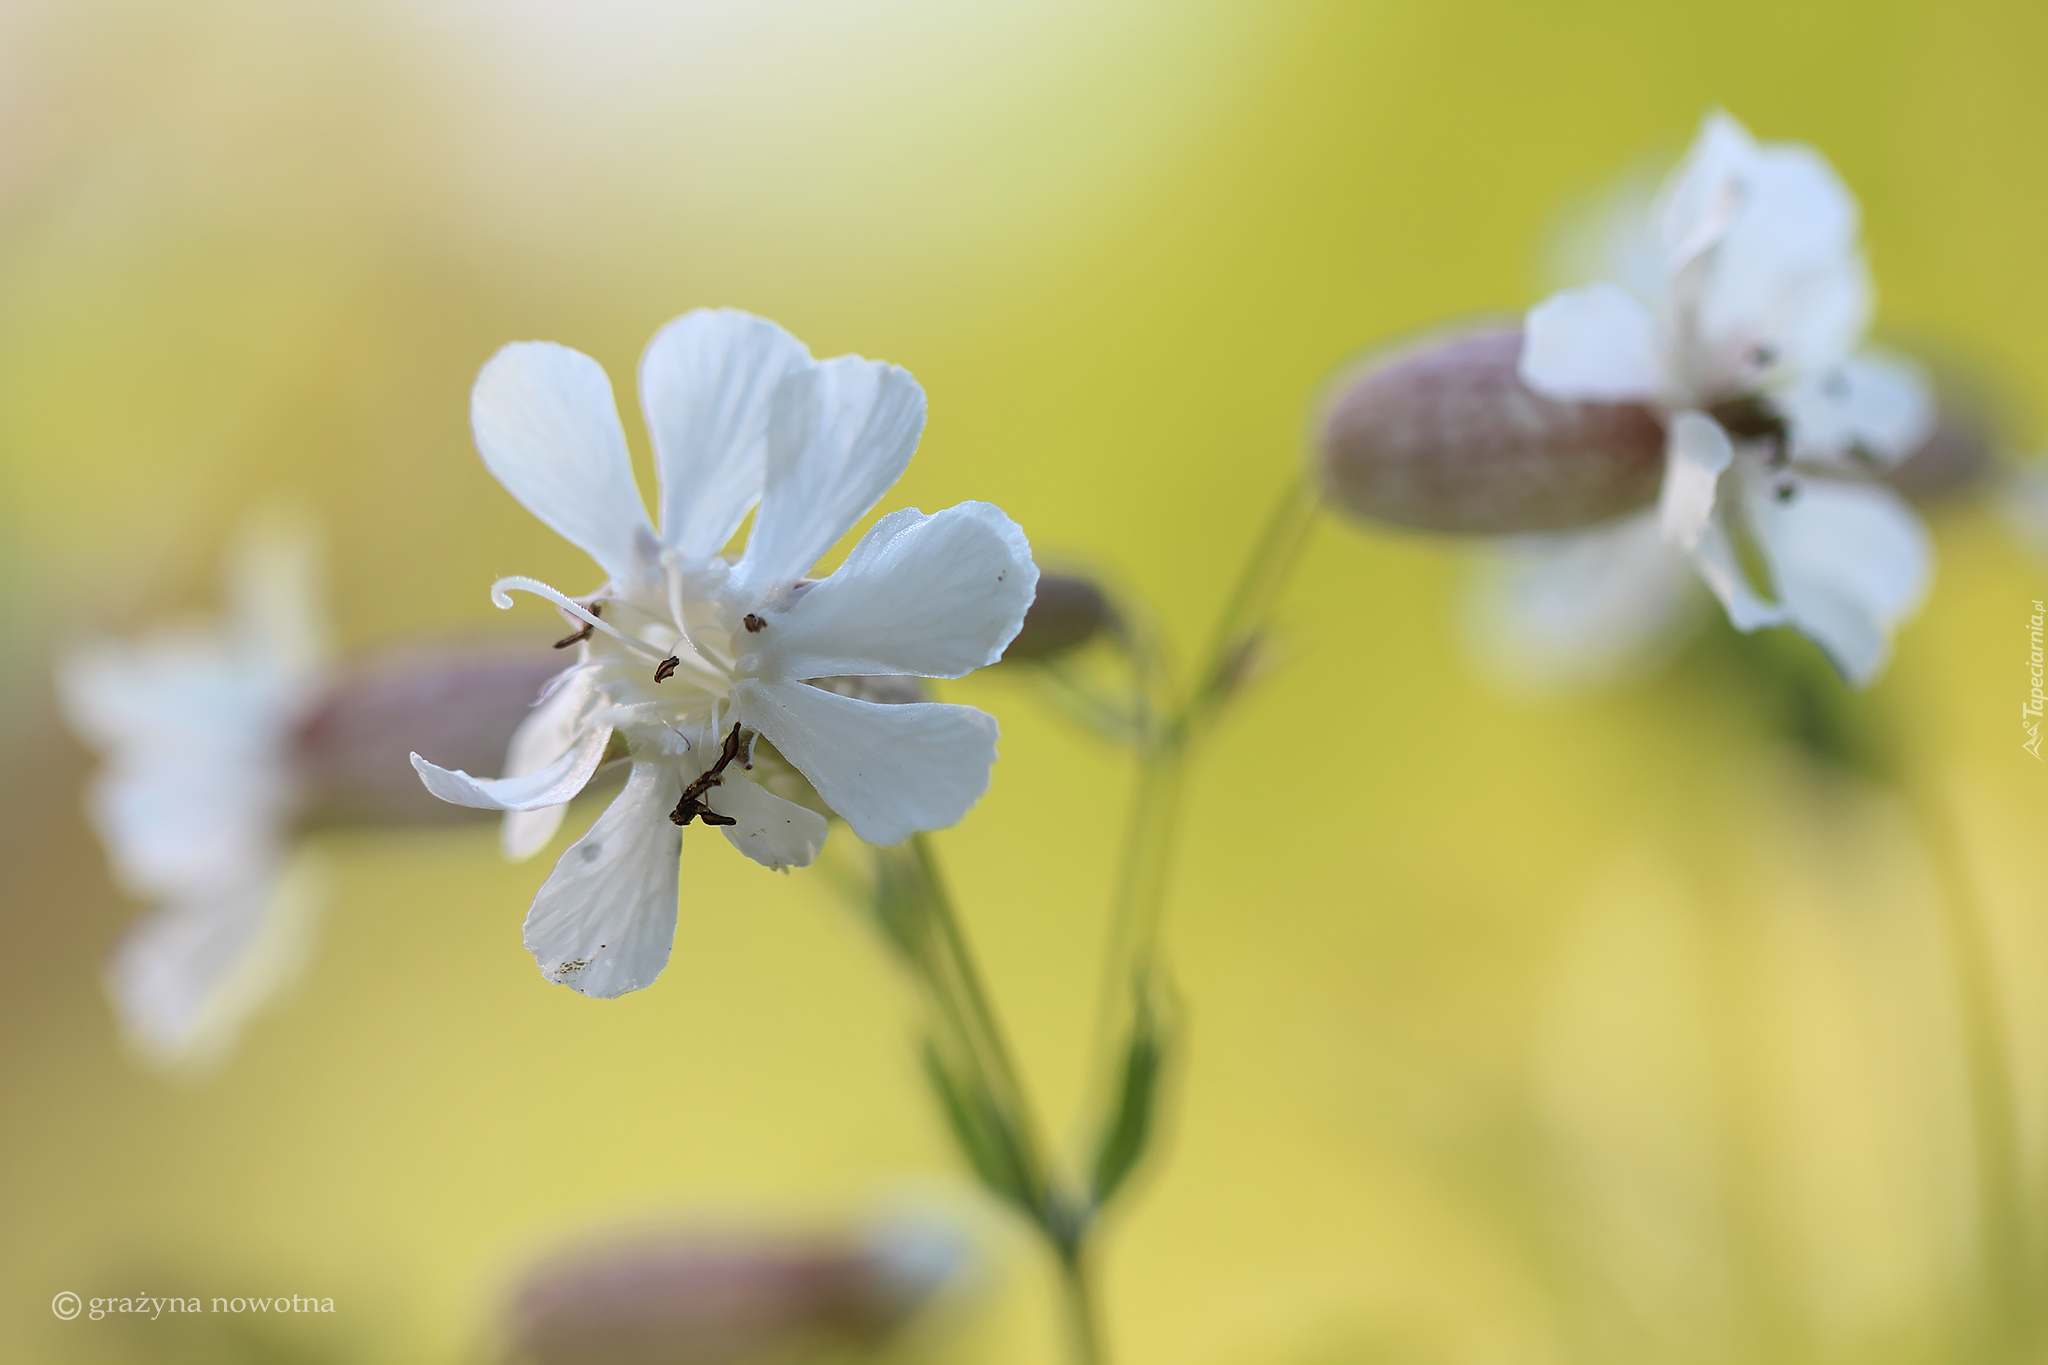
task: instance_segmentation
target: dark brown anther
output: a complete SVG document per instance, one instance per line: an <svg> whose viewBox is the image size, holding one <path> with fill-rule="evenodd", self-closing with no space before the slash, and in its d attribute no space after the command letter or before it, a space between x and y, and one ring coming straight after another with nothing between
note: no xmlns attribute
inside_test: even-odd
<svg viewBox="0 0 2048 1365"><path fill-rule="evenodd" d="M712 788L721 785L724 771L740 756L742 748L742 726L736 722L723 743L719 757L714 765L685 787L677 806L670 816L671 821L679 826L686 826L694 819L701 819L708 825L729 826L737 823L735 818L722 815L709 809L701 798Z"/></svg>
<svg viewBox="0 0 2048 1365"><path fill-rule="evenodd" d="M578 644L591 638L595 629L592 623L584 622L579 630L555 642L553 648L559 650ZM602 601L593 601L587 609L593 617L601 616Z"/></svg>
<svg viewBox="0 0 2048 1365"><path fill-rule="evenodd" d="M654 675L654 681L658 684L666 681L678 669L680 661L677 656L671 655L657 665Z"/></svg>
<svg viewBox="0 0 2048 1365"><path fill-rule="evenodd" d="M743 627L750 633L757 633L765 629L767 622L757 614L749 613L743 617Z"/></svg>

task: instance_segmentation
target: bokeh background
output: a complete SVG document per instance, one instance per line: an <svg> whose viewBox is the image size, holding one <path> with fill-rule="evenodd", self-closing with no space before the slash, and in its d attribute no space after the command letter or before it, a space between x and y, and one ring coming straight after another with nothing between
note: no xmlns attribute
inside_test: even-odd
<svg viewBox="0 0 2048 1365"><path fill-rule="evenodd" d="M821 879L767 877L712 840L690 840L675 960L653 990L600 1003L544 983L519 943L519 918L548 864L503 865L488 829L326 837L333 901L308 975L214 1075L168 1083L123 1055L99 987L99 962L138 908L114 889L79 810L90 758L56 721L49 661L66 638L213 606L222 544L248 508L283 496L318 512L343 648L506 625L484 590L507 571L580 585L588 568L488 479L465 430L469 380L502 341L549 337L594 354L614 375L644 465L629 376L644 340L689 306L734 304L777 318L822 355L855 350L908 365L932 396L929 433L892 506L991 499L1022 522L1045 561L1088 566L1149 601L1183 650L1196 646L1267 502L1302 459L1318 390L1348 357L1424 326L1527 306L1555 215L1614 174L1677 153L1708 106L1823 149L1862 198L1885 331L1950 347L2012 399L2012 455L2043 440L2048 13L2033 4L1066 4L184 3L11 1L0 14L0 915L11 959L0 1018L0 1358L145 1361L173 1349L147 1328L53 1320L52 1294L303 1292L336 1298L337 1315L268 1325L265 1350L303 1361L473 1360L511 1275L561 1242L646 1225L818 1229L911 1210L966 1228L980 1269L928 1349L949 1360L1044 1361L1057 1353L1050 1283L1033 1246L965 1182L920 1086L902 983ZM1897 790L1815 772L1705 645L1656 678L1538 704L1459 644L1456 546L1330 524L1319 533L1283 608L1280 659L1210 750L1193 789L1169 935L1190 1022L1169 1143L1111 1232L1104 1270L1114 1351L1125 1362L1965 1359L1979 1209L1941 874ZM2032 1191L2048 1129L2048 778L2020 748L2027 616L2048 575L1981 501L1937 514L1940 579L1865 713L1889 730L1916 801L1947 813L1993 945ZM1060 1125L1078 1104L1127 765L1069 729L1023 680L990 675L949 689L1002 718L1003 756L990 797L939 844L1044 1110Z"/></svg>

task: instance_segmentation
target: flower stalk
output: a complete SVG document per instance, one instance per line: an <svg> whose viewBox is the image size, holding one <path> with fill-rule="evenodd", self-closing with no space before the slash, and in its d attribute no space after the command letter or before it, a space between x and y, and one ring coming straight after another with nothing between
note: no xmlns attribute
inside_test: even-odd
<svg viewBox="0 0 2048 1365"><path fill-rule="evenodd" d="M1084 1247L1090 1217L1084 1203L1067 1190L1054 1172L1007 1040L927 837L919 835L899 846L873 848L873 882L854 896L856 903L873 914L877 927L918 990L928 1012L923 1057L926 1074L955 1142L982 1184L1018 1212L1041 1234L1057 1265L1074 1359L1081 1365L1098 1365L1103 1356Z"/></svg>
<svg viewBox="0 0 2048 1365"><path fill-rule="evenodd" d="M1085 704L1089 726L1132 747L1137 773L1111 909L1107 971L1097 1046L1101 1098L1095 1135L1079 1178L1062 1174L1047 1153L1018 1069L927 836L872 850L872 881L845 887L911 977L928 1011L924 1068L952 1136L982 1185L1018 1211L1041 1235L1056 1264L1072 1359L1079 1365L1099 1365L1106 1359L1094 1276L1094 1234L1100 1216L1144 1158L1155 1130L1154 1111L1170 1033L1170 998L1157 948L1188 765L1197 741L1250 674L1270 612L1304 544L1320 503L1308 480L1291 480L1257 539L1186 689L1176 689L1157 643L1120 613L1114 632L1130 670L1129 697L1105 700L1069 677L1055 658L1032 659L1068 703Z"/></svg>
<svg viewBox="0 0 2048 1365"><path fill-rule="evenodd" d="M1126 1053L1140 1019L1157 1010L1164 983L1156 949L1178 831L1186 773L1194 747L1253 668L1271 611L1302 551L1321 502L1309 481L1296 477L1284 489L1241 571L1214 629L1206 652L1193 673L1194 685L1176 698L1170 692L1135 739L1137 770L1110 917L1110 939L1098 1049L1103 1075L1112 1075L1111 1058ZM1140 677L1168 678L1162 663L1155 658L1139 668Z"/></svg>

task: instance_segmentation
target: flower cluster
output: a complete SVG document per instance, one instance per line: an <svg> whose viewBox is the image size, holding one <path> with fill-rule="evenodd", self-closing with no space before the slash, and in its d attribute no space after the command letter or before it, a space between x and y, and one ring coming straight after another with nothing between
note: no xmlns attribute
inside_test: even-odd
<svg viewBox="0 0 2048 1365"><path fill-rule="evenodd" d="M735 310L698 310L665 325L642 356L639 387L660 481L658 533L642 505L607 376L590 358L552 343L513 343L487 362L472 393L472 427L486 466L537 517L589 554L606 579L576 598L527 577L501 578L492 595L502 608L514 589L546 596L575 622L577 654L515 737L505 777L485 780L412 758L426 787L447 801L505 811L504 844L515 857L537 851L616 745L630 764L623 792L555 865L526 917L525 940L547 978L599 997L646 987L667 964L677 915L681 831L693 821L715 826L746 856L775 870L810 864L827 835L822 806L871 843L888 844L957 822L986 789L998 730L992 717L964 705L869 700L849 679L954 678L999 660L1030 607L1038 574L1022 531L995 506L969 501L934 514L904 508L877 521L830 576L806 576L900 477L924 428L925 395L904 369L850 355L819 362L781 327ZM736 560L723 552L751 510L753 525Z"/></svg>

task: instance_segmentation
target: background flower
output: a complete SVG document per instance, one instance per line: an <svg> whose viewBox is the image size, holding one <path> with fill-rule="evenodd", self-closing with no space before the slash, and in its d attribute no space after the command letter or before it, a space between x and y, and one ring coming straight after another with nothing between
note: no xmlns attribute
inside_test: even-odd
<svg viewBox="0 0 2048 1365"><path fill-rule="evenodd" d="M327 659L326 631L311 530L306 523L275 516L245 528L225 575L226 610L217 625L158 628L132 642L97 640L75 646L60 664L59 692L73 727L106 756L88 807L123 887L157 905L128 935L108 963L107 986L130 1042L152 1060L165 1065L213 1062L255 1010L299 970L320 896L317 869L295 850L294 828L305 795L294 758L296 731L319 704Z"/></svg>
<svg viewBox="0 0 2048 1365"><path fill-rule="evenodd" d="M1727 114L1715 111L1651 204L1644 230L1651 249L1617 244L1615 273L1632 277L1635 291L1608 279L1556 293L1529 311L1519 371L1532 390L1556 400L1653 404L1667 416L1667 463L1657 513L1664 540L1689 557L1738 630L1792 624L1820 644L1847 678L1867 686L1889 657L1889 635L1923 599L1932 564L1926 536L1902 497L1886 487L1840 481L1840 474L1891 468L1918 449L1933 427L1933 399L1915 365L1880 352L1856 352L1873 306L1867 269L1857 245L1857 203L1817 152L1798 144L1760 144Z"/></svg>

